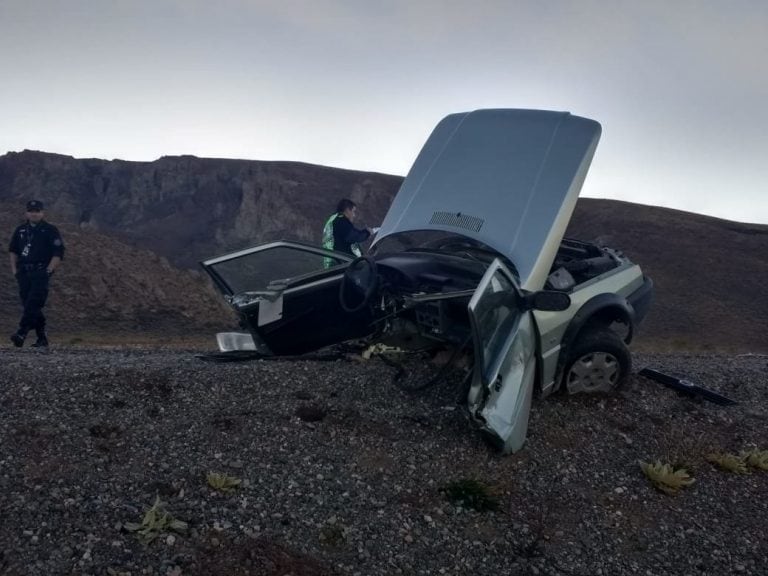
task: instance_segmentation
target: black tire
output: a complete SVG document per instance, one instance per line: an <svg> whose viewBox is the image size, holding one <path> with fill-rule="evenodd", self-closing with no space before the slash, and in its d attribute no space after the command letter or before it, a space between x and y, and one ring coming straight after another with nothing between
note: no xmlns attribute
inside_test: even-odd
<svg viewBox="0 0 768 576"><path fill-rule="evenodd" d="M588 330L578 335L564 368L562 384L564 389L570 394L581 393L605 393L613 391L625 381L631 370L631 355L626 345L618 335L609 329L601 327Z"/></svg>

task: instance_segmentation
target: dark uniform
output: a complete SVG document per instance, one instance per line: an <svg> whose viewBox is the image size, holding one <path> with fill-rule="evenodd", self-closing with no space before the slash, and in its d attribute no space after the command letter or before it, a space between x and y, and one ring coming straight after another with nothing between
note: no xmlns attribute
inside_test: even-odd
<svg viewBox="0 0 768 576"><path fill-rule="evenodd" d="M48 266L54 256L63 259L64 245L58 229L44 220L40 220L36 225L29 221L17 227L10 241L9 252L17 254L17 279L21 301L24 309L17 332L11 338L16 346L21 346L28 332L35 329L38 339L38 345L47 346L45 331L46 320L42 311L48 295L49 279Z"/></svg>
<svg viewBox="0 0 768 576"><path fill-rule="evenodd" d="M366 241L371 235L367 229L357 229L344 215L338 215L332 223L333 231L333 249L340 252L345 252L351 255L360 255L359 251L354 250L356 244Z"/></svg>

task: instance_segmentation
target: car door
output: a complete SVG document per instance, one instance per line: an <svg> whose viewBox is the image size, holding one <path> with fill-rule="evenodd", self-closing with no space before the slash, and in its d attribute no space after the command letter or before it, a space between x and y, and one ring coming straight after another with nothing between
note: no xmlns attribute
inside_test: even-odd
<svg viewBox="0 0 768 576"><path fill-rule="evenodd" d="M273 354L300 354L349 339L363 336L370 331L370 321L365 310L353 315L344 312L339 305L339 287L347 264L352 260L352 256L297 242L280 241L262 245L207 260L201 264L258 342L265 344Z"/></svg>
<svg viewBox="0 0 768 576"><path fill-rule="evenodd" d="M468 397L468 404L470 413L492 440L506 452L514 452L521 448L525 440L534 385L536 358L535 333L531 312L523 305L523 297L514 276L497 258L490 266L478 286L468 306L474 344L475 364L473 378Z"/></svg>

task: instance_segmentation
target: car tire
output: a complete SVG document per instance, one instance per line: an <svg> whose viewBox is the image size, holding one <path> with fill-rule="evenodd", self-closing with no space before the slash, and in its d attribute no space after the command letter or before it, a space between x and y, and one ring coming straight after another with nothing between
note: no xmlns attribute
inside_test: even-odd
<svg viewBox="0 0 768 576"><path fill-rule="evenodd" d="M563 374L563 386L568 394L585 393L605 393L610 392L620 386L628 375L631 369L631 355L624 341L614 332L606 328L597 328L578 336L568 357Z"/></svg>

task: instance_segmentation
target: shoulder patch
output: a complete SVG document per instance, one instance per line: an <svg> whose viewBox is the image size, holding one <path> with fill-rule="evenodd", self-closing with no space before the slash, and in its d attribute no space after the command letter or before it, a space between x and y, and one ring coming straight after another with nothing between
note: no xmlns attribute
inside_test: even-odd
<svg viewBox="0 0 768 576"><path fill-rule="evenodd" d="M62 241L58 238L56 238L53 243L55 247L56 246L60 246L62 245Z"/></svg>

